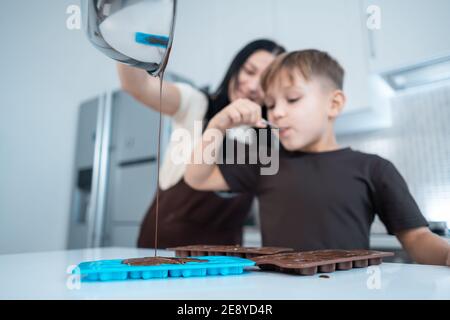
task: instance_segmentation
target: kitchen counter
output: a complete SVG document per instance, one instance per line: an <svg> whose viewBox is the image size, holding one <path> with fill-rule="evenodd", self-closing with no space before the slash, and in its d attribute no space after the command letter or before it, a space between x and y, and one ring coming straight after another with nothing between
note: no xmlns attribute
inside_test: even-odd
<svg viewBox="0 0 450 320"><path fill-rule="evenodd" d="M67 272L68 268L81 262L103 259L118 259L135 257L152 256L155 251L130 248L104 248L94 249L7 255L0 255L0 299L231 299L235 300L244 299L348 299L450 299L450 267L388 263L367 268L331 273L329 279L319 278L319 275L311 276L299 276L268 272L254 271L235 276L215 276L192 278L177 278L107 282L81 283L79 289L75 280ZM173 252L159 251L160 256L173 256Z"/></svg>
<svg viewBox="0 0 450 320"><path fill-rule="evenodd" d="M395 236L387 234L373 233L370 236L370 247L376 250L401 250L402 248L401 244ZM258 228L253 226L246 226L244 229L244 237L243 241L245 246L261 246L262 241L261 238L261 234ZM445 240L450 244L450 237L441 236L441 238Z"/></svg>

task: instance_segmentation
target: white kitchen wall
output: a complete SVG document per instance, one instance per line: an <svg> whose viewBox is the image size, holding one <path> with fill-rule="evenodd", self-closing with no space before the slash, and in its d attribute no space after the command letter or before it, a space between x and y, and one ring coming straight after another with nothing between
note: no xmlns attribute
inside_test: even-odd
<svg viewBox="0 0 450 320"><path fill-rule="evenodd" d="M348 101L345 113L371 108L368 92L369 88L368 35L366 24L365 9L361 0L347 0L343 1L325 0L179 0L178 14L173 53L169 69L183 73L201 85L211 85L213 89L219 84L229 63L238 49L248 42L257 38L266 37L278 41L289 50L295 50L315 48L327 51L340 62L346 71L345 84Z"/></svg>
<svg viewBox="0 0 450 320"><path fill-rule="evenodd" d="M67 237L78 109L80 103L106 90L114 89L119 86L114 62L101 54L89 44L82 30L69 30L66 26L68 5L80 5L80 0L16 0L2 2L0 13L0 37L1 41L0 58L0 212L0 254L65 249ZM232 23L240 30L239 34L219 32L219 36L210 27L216 17L233 17L232 12L237 5L246 12L251 9L268 14L271 9L258 0L252 0L245 3L236 0L227 12L223 12L217 0L209 4L209 0L180 0L176 37L169 69L186 76L200 85L217 85L236 51L246 42L255 38L268 36L271 29L258 28L257 22L247 29L239 25L248 14L244 13L225 23Z"/></svg>
<svg viewBox="0 0 450 320"><path fill-rule="evenodd" d="M118 88L114 62L95 50L88 42L81 30L70 31L66 27L66 10L69 5L79 5L81 0L16 0L2 2L0 13L0 214L0 253L65 249L66 244L78 108L80 102L98 94L104 90ZM366 47L365 35L357 31L358 24L364 29L364 21L357 18L358 10L364 11L364 7L357 8L358 0L346 1L346 6L337 6L335 0L319 1L297 0L180 0L173 52L168 69L189 78L198 85L216 87L237 50L248 41L262 37L278 39L290 50L314 46L328 50L345 64L353 78L349 83L360 84L367 80L367 68L361 55L368 50L363 47L351 47L356 43ZM363 86L356 90L350 85L346 89L357 93L354 101L363 101L367 98ZM337 9L345 13L345 19L338 18ZM333 41L327 41L326 34L333 34ZM302 24L308 17L309 25ZM313 13L321 14L316 20Z"/></svg>
<svg viewBox="0 0 450 320"><path fill-rule="evenodd" d="M76 127L79 102L95 95L106 89L116 88L118 84L113 62L96 51L86 40L82 31L71 31L66 28L66 8L71 4L80 4L75 0L16 0L2 1L0 12L0 71L0 243L0 254L31 251L64 249L66 244Z"/></svg>
<svg viewBox="0 0 450 320"><path fill-rule="evenodd" d="M225 74L226 70L237 51L250 41L260 38L270 38L276 40L274 33L273 0L178 0L177 18L172 55L168 68L191 79L200 86L211 86L211 90L217 87Z"/></svg>

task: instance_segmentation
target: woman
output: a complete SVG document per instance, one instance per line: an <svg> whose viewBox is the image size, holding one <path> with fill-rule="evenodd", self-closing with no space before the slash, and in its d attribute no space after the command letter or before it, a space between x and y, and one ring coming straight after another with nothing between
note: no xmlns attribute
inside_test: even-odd
<svg viewBox="0 0 450 320"><path fill-rule="evenodd" d="M263 102L263 95L259 82L261 74L276 56L284 52L284 48L272 41L263 39L254 41L245 46L234 58L221 84L214 94L204 93L186 84L163 82L162 108L160 105L159 93L160 89L159 79L151 77L144 71L118 63L118 72L123 89L143 104L172 117L174 130L181 128L189 131L193 137L197 133L194 129L194 122L199 121L206 123L218 112L236 99L245 98L260 104ZM158 248L164 248L183 245L206 244L218 245L241 244L243 224L249 212L253 197L246 194L229 197L223 197L213 192L203 192L192 189L183 180L185 164L175 164L169 156L165 156L161 168L159 189ZM151 248L155 246L156 198L149 209L142 223L137 247ZM168 154L180 147L179 142L171 141L167 149Z"/></svg>

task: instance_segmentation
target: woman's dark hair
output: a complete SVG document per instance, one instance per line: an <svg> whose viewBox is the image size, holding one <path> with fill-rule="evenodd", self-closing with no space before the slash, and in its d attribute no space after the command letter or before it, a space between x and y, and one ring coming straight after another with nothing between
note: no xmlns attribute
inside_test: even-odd
<svg viewBox="0 0 450 320"><path fill-rule="evenodd" d="M230 81L234 80L237 76L242 67L250 56L257 51L264 50L276 56L285 52L284 48L273 41L266 39L260 39L251 42L239 51L232 61L230 66L221 83L215 93L209 95L209 107L205 118L207 122L217 113L230 103L228 92Z"/></svg>

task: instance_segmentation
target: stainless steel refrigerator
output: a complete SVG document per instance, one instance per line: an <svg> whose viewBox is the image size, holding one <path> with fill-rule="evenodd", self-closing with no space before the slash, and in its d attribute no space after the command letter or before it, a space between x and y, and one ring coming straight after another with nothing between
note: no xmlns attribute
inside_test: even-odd
<svg viewBox="0 0 450 320"><path fill-rule="evenodd" d="M74 172L71 211L69 227L68 249L108 246L135 246L141 221L156 193L157 155L159 113L141 104L123 91L116 91L103 93L80 104ZM171 128L169 119L164 116L161 149L163 155L170 137ZM167 80L181 80L177 77L168 75Z"/></svg>

